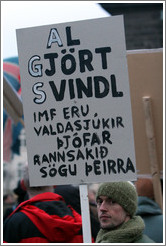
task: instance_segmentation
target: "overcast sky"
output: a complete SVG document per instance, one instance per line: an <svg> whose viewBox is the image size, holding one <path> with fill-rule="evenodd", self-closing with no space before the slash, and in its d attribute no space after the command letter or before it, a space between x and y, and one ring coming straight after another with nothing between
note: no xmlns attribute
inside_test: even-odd
<svg viewBox="0 0 166 246"><path fill-rule="evenodd" d="M85 1L1 1L1 39L2 43L1 48L2 52L1 53L3 58L7 58L15 56L18 56L17 48L16 35L16 29L35 26L51 24L81 20L95 18L106 17L110 14L98 5L97 2Z"/></svg>

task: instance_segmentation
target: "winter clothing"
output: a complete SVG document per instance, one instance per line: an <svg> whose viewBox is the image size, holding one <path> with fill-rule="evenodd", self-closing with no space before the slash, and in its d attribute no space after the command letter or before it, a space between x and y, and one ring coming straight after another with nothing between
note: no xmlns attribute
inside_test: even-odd
<svg viewBox="0 0 166 246"><path fill-rule="evenodd" d="M80 203L79 188L77 186L67 185L59 185L54 187L54 191L57 195L58 194L63 197L67 205L71 205L80 215L81 213L81 207Z"/></svg>
<svg viewBox="0 0 166 246"><path fill-rule="evenodd" d="M163 243L163 216L162 211L157 203L153 200L149 198L144 196L140 196L139 198L138 196L138 208L136 214L137 215L141 216L144 221L145 225L144 233L147 235L157 243Z"/></svg>
<svg viewBox="0 0 166 246"><path fill-rule="evenodd" d="M23 180L20 180L19 182L18 180L17 187L13 189L13 191L17 196L17 200L15 204L11 207L7 209L6 210L4 214L3 221L9 216L20 203L28 199L28 194L25 187L23 183Z"/></svg>
<svg viewBox="0 0 166 246"><path fill-rule="evenodd" d="M81 214L81 210L80 199L79 189L77 186L67 185L57 185L59 186L55 186L54 190L55 192L63 197L67 205L71 205L79 214ZM98 217L95 216L93 212L93 209L97 211L96 204L92 205L93 204L89 203L90 213L90 219L92 238L93 238L92 241L95 241L97 234L100 228L100 223L99 225Z"/></svg>
<svg viewBox="0 0 166 246"><path fill-rule="evenodd" d="M133 218L122 224L113 230L105 229L100 229L96 239L96 243L138 243L154 243L154 241L153 241L145 235L142 234L142 233L144 229L144 223L140 216L134 216Z"/></svg>
<svg viewBox="0 0 166 246"><path fill-rule="evenodd" d="M136 190L134 186L131 182L113 182L111 183L103 183L99 188L96 195L96 199L100 196L106 196L110 198L114 201L118 203L120 205L128 212L131 217L135 214L137 207L137 194Z"/></svg>
<svg viewBox="0 0 166 246"><path fill-rule="evenodd" d="M82 234L82 222L81 217L71 206L67 206L64 200L60 195L49 192L47 192L35 196L27 201L22 202L4 222L4 242L11 243L83 243Z"/></svg>

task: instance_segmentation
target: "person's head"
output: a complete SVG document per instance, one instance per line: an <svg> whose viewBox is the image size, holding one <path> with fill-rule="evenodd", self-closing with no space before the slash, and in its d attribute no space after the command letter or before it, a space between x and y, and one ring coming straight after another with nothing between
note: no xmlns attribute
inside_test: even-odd
<svg viewBox="0 0 166 246"><path fill-rule="evenodd" d="M17 198L17 202L18 204L26 200L27 200L28 196L27 194L26 187L24 185L24 180L22 179L18 181L17 184L17 188L16 186L13 190L14 194L16 194Z"/></svg>
<svg viewBox="0 0 166 246"><path fill-rule="evenodd" d="M54 192L54 187L52 186L36 186L34 187L30 186L29 177L28 165L26 165L24 169L23 181L25 189L27 190L29 197L30 198L34 197L35 195L40 194L46 192Z"/></svg>
<svg viewBox="0 0 166 246"><path fill-rule="evenodd" d="M113 182L111 183L104 183L100 185L96 195L97 208L98 212L98 216L101 228L104 229L113 229L127 221L135 215L137 208L137 194L136 190L134 186L131 182Z"/></svg>
<svg viewBox="0 0 166 246"><path fill-rule="evenodd" d="M152 179L148 178L139 178L135 183L136 188L137 190L138 196L144 196L149 198L153 200L154 200L154 195L153 184Z"/></svg>

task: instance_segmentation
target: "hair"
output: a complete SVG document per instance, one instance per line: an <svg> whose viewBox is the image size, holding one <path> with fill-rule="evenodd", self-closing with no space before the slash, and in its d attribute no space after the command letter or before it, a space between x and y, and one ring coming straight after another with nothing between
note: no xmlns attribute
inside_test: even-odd
<svg viewBox="0 0 166 246"><path fill-rule="evenodd" d="M53 186L30 186L29 178L29 174L28 165L26 165L24 169L24 173L23 178L24 185L28 193L32 196L34 196L34 195L46 192L50 192L52 191L53 193Z"/></svg>
<svg viewBox="0 0 166 246"><path fill-rule="evenodd" d="M145 196L153 200L154 200L154 196L153 183L151 178L139 178L135 183L136 188L137 190L138 196Z"/></svg>

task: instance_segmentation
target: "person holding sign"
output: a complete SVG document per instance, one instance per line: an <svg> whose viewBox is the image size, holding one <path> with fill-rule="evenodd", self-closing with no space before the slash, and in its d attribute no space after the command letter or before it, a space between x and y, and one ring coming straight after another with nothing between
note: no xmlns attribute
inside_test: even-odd
<svg viewBox="0 0 166 246"><path fill-rule="evenodd" d="M143 221L140 216L135 216L136 211L137 207L137 194L135 186L130 182L114 182L110 183L104 183L100 185L98 190L96 196L98 215L99 220L101 229L98 233L96 240L96 243L154 243L154 241L144 234L143 235L143 231L145 226Z"/></svg>
<svg viewBox="0 0 166 246"><path fill-rule="evenodd" d="M59 195L54 193L54 186L30 187L29 185L28 168L26 168L24 178L24 184L26 187L29 196L29 200L22 202L4 222L4 237L3 239L4 243L83 243L82 230L82 221L81 217L71 206L67 206L63 198Z"/></svg>

